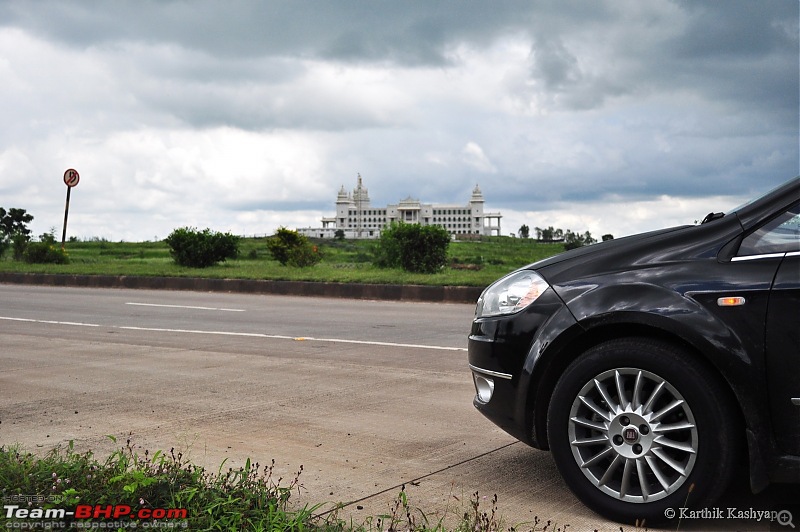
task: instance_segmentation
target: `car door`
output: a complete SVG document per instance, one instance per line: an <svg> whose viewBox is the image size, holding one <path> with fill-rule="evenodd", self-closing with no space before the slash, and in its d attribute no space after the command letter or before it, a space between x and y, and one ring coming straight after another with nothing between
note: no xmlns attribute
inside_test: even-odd
<svg viewBox="0 0 800 532"><path fill-rule="evenodd" d="M770 297L767 319L766 338L766 362L771 408L773 413L776 441L784 452L800 455L800 251L788 253L782 262L776 277Z"/></svg>
<svg viewBox="0 0 800 532"><path fill-rule="evenodd" d="M737 259L749 262L769 262L780 259L769 296L765 325L765 364L770 407L776 441L783 452L800 455L800 203L797 203L780 215L749 235L743 240Z"/></svg>

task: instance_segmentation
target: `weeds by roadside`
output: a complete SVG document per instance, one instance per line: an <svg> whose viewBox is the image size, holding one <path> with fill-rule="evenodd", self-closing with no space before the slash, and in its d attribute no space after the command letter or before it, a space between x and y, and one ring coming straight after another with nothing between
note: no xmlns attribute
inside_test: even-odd
<svg viewBox="0 0 800 532"><path fill-rule="evenodd" d="M224 469L224 462L215 473L192 464L179 452L139 452L129 438L125 445L101 462L90 452L76 452L72 441L66 447L58 446L40 457L13 446L0 446L0 497L3 501L4 512L0 514L0 528L18 528L21 523L31 525L35 519L42 523L57 518L68 527L78 525L81 529L93 523L107 529L112 508L125 510L120 517L125 525L117 529L152 526L157 522L170 528L204 531L296 531L311 530L329 532L416 531L498 532L502 530L530 530L536 532L567 532L569 525L558 526L535 518L534 522L508 527L497 513L497 496L487 499L474 492L468 503L454 496L455 503L440 514L428 514L422 509L411 505L404 485L385 513L367 518L360 524L342 517L346 504L321 512L325 503L298 505L291 498L302 493L302 465L289 481L274 477L275 461L263 466L248 459L244 467ZM59 509L71 509L75 515L59 515ZM86 518L92 511L101 513Z"/></svg>
<svg viewBox="0 0 800 532"><path fill-rule="evenodd" d="M314 524L315 529L330 532L462 532L499 532L503 531L514 532L568 532L570 525L558 525L549 520L543 522L537 515L532 522L508 526L499 514L497 506L498 499L496 494L490 498L480 495L477 491L472 494L467 504L455 495L449 497L456 502L438 514L426 513L423 509L410 504L404 484L390 505L387 513L368 517L360 524L341 519L338 514L338 508L327 514L323 520L318 519Z"/></svg>
<svg viewBox="0 0 800 532"><path fill-rule="evenodd" d="M126 523L151 521L138 516L160 516L154 510L181 509L180 513L166 514L178 518L176 527L192 530L305 530L316 507L289 508L290 495L301 488L299 479L302 467L288 483L273 478L274 462L265 466L248 461L243 468L224 470L224 462L215 474L190 463L178 452L138 453L129 439L126 445L101 462L90 452L77 453L71 441L67 448L57 447L41 458L17 448L0 447L0 483L4 505L13 504L27 511L9 516L8 511L0 516L0 527L16 517L59 515L45 510L63 508L75 508L79 505L115 506L113 517L123 517ZM108 521L111 516L102 514L95 518L81 521ZM117 509L129 507L131 511L117 516ZM75 515L64 518L68 524L81 516ZM30 514L35 508L41 508L44 512Z"/></svg>

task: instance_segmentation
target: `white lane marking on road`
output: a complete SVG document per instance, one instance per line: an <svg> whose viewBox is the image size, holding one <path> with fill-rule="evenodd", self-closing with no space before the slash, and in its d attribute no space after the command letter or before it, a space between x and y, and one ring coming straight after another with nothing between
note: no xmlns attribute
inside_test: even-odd
<svg viewBox="0 0 800 532"><path fill-rule="evenodd" d="M157 332L184 333L191 334L221 335L263 338L280 339L294 339L292 336L268 335L261 333L232 332L230 331L211 331L195 330L181 329L159 328L128 326L115 326L115 328L126 330Z"/></svg>
<svg viewBox="0 0 800 532"><path fill-rule="evenodd" d="M408 344L388 342L359 340L335 339L308 337L297 337L293 340L300 341L312 341L338 343L347 343L363 345L369 345L395 347L402 347L426 349L430 349L456 351L467 351L467 348L436 346L432 346L417 344Z"/></svg>
<svg viewBox="0 0 800 532"><path fill-rule="evenodd" d="M336 339L308 337L296 337L281 335L272 335L260 333L250 333L223 331L209 331L178 329L150 328L126 326L119 326L118 329L136 330L158 332L171 332L195 334L222 335L253 337L257 337L271 339L282 339L298 341L311 341L335 343L346 343L364 345L371 345L391 347L401 347L452 351L467 351L466 348L424 345L360 340Z"/></svg>
<svg viewBox="0 0 800 532"><path fill-rule="evenodd" d="M55 321L51 320L41 320L21 318L7 317L0 317L1 320L16 321L24 322L41 323L47 324L66 325L78 326L91 327L100 327L100 325L96 324L83 323L79 322Z"/></svg>
<svg viewBox="0 0 800 532"><path fill-rule="evenodd" d="M460 351L467 352L466 348L412 344L359 340L305 337L300 337L281 335L273 335L261 333L234 332L228 331L211 331L144 327L107 325L107 328L137 331L180 333L248 337L300 341L312 341L334 343L343 343L389 347L395 347L451 351ZM71 322L65 322L8 317L0 316L0 320L17 321L35 323L92 327L100 327L102 325Z"/></svg>
<svg viewBox="0 0 800 532"><path fill-rule="evenodd" d="M135 302L126 302L125 305L140 306L158 307L169 308L188 309L199 310L220 311L229 312L245 312L245 309L239 309L221 308L198 306L177 305L165 304L139 303Z"/></svg>

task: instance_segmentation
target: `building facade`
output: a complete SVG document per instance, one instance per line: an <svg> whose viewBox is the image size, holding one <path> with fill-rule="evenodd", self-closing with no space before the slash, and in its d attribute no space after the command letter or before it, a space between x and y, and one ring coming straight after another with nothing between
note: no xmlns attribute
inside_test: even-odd
<svg viewBox="0 0 800 532"><path fill-rule="evenodd" d="M396 204L378 208L371 205L367 190L359 174L356 188L349 194L342 185L336 200L336 213L334 217L322 218L322 228L302 228L297 231L308 237L319 238L334 238L338 230L343 232L346 238L378 238L382 229L394 222L427 225L438 225L447 230L454 238L465 237L469 235L483 235L488 236L501 234L501 213L484 212L484 198L480 189L476 184L468 204L461 205L425 204L416 199L409 197Z"/></svg>

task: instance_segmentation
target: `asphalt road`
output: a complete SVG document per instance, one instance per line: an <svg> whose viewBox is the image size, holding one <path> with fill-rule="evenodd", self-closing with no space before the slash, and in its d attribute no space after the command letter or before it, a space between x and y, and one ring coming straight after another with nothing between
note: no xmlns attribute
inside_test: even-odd
<svg viewBox="0 0 800 532"><path fill-rule="evenodd" d="M411 503L436 520L447 511L454 520L467 508L471 495L478 491L482 509L489 511L493 494L506 526L531 527L535 517L577 530L620 530L618 525L601 519L581 505L564 485L549 454L516 442L477 413L471 404L474 391L466 360L466 337L473 312L473 305L389 302L212 293L66 288L0 285L0 444L20 443L29 450L46 450L72 439L79 450L89 449L102 456L118 448L106 436L113 435L122 443L128 438L142 450L178 450L209 469L242 466L248 457L263 464L275 459L277 474L290 479L302 464L303 492L295 499L301 503L352 502L339 515L359 520L386 512L404 483ZM785 490L773 490L754 498L740 482L727 494L721 506L764 507L787 495ZM683 521L683 530L732 530L731 522Z"/></svg>

